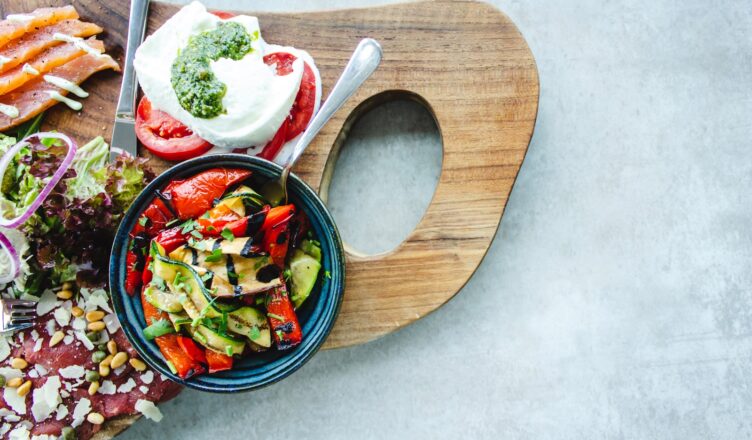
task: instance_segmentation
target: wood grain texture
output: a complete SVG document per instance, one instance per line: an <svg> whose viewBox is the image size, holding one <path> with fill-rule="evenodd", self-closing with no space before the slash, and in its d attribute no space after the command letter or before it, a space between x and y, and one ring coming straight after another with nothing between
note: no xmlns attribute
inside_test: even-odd
<svg viewBox="0 0 752 440"><path fill-rule="evenodd" d="M336 348L362 343L396 330L439 308L461 289L479 265L496 233L506 202L526 152L535 124L539 91L537 71L532 54L517 28L504 14L489 5L480 2L446 0L393 5L372 8L291 14L258 14L265 40L306 49L312 54L322 74L325 98L360 38L373 37L383 45L384 59L379 69L325 127L293 170L326 198L337 158L352 124L370 108L388 100L407 98L423 103L436 119L443 145L442 170L434 196L422 220L404 242L392 251L371 257L348 252L345 299L337 322L324 348ZM58 106L46 118L46 127L66 131L82 142L100 133L109 139L120 78L118 74L105 72L88 81L86 87L92 94L79 114ZM127 30L128 2L114 1L78 0L73 3L84 18L106 27L104 40L109 52L120 60ZM2 14L28 11L37 7L68 3L62 0L0 0ZM151 9L148 32L152 32L178 9L173 5L153 3ZM96 439L108 439L132 423L135 416L109 422ZM170 164L154 158L151 163L155 170L164 170Z"/></svg>

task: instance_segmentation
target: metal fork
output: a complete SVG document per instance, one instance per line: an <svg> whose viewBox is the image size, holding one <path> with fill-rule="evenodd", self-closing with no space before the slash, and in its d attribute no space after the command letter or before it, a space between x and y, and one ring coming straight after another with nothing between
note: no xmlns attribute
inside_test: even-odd
<svg viewBox="0 0 752 440"><path fill-rule="evenodd" d="M0 332L12 332L27 329L33 326L33 322L36 318L36 302L25 300L0 298Z"/></svg>

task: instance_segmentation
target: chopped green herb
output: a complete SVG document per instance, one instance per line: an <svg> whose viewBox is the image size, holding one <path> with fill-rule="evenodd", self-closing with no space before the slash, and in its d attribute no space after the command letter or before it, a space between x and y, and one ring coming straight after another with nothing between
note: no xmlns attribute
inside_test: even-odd
<svg viewBox="0 0 752 440"><path fill-rule="evenodd" d="M220 248L214 250L211 254L206 257L205 260L207 262L216 262L221 261L223 256L222 252Z"/></svg>
<svg viewBox="0 0 752 440"><path fill-rule="evenodd" d="M210 217L210 216L208 211L203 214L202 214L200 218L207 219L211 218Z"/></svg>
<svg viewBox="0 0 752 440"><path fill-rule="evenodd" d="M143 216L139 218L138 222L140 226L144 227L146 226L148 222L148 218L145 216Z"/></svg>
<svg viewBox="0 0 752 440"><path fill-rule="evenodd" d="M263 305L265 302L265 296L259 296L255 298L255 304L258 305Z"/></svg>
<svg viewBox="0 0 752 440"><path fill-rule="evenodd" d="M271 318L281 321L285 321L285 318L279 315L271 313L267 313L267 315L270 319Z"/></svg>
<svg viewBox="0 0 752 440"><path fill-rule="evenodd" d="M168 366L168 367L173 374L177 374L177 370L171 361L167 361L166 363Z"/></svg>
<svg viewBox="0 0 752 440"><path fill-rule="evenodd" d="M289 281L292 275L291 270L288 268L286 268L283 272L283 276L286 281Z"/></svg>
<svg viewBox="0 0 752 440"><path fill-rule="evenodd" d="M235 237L232 231L228 228L224 228L221 233L221 236L225 239L229 241L233 241L235 238Z"/></svg>
<svg viewBox="0 0 752 440"><path fill-rule="evenodd" d="M280 341L284 340L284 335L282 331L280 330L276 330L275 332L277 336Z"/></svg>
<svg viewBox="0 0 752 440"><path fill-rule="evenodd" d="M324 276L329 279L331 279L331 272L328 270L327 269L324 273Z"/></svg>
<svg viewBox="0 0 752 440"><path fill-rule="evenodd" d="M208 225L205 229L207 230L205 231L212 232L216 230L216 228L214 226L210 225Z"/></svg>
<svg viewBox="0 0 752 440"><path fill-rule="evenodd" d="M269 257L268 256L264 256L258 260L254 265L254 270L257 270L261 268L262 267L267 265L269 261Z"/></svg>
<svg viewBox="0 0 752 440"><path fill-rule="evenodd" d="M204 238L202 234L198 231L196 230L194 230L189 233L194 237L198 239L202 239Z"/></svg>
<svg viewBox="0 0 752 440"><path fill-rule="evenodd" d="M249 334L249 338L252 340L256 340L260 338L260 331L258 327L259 326L254 325L251 329Z"/></svg>
<svg viewBox="0 0 752 440"><path fill-rule="evenodd" d="M191 219L189 219L180 226L182 227L181 232L183 234L187 234L194 230L196 225L195 221Z"/></svg>
<svg viewBox="0 0 752 440"><path fill-rule="evenodd" d="M233 347L228 345L225 349L225 353L229 356L233 356L234 352Z"/></svg>
<svg viewBox="0 0 752 440"><path fill-rule="evenodd" d="M208 271L203 275L201 277L202 281L207 282L213 277L213 273L209 271Z"/></svg>
<svg viewBox="0 0 752 440"><path fill-rule="evenodd" d="M176 218L167 222L165 226L168 227L180 221L178 220L180 219Z"/></svg>

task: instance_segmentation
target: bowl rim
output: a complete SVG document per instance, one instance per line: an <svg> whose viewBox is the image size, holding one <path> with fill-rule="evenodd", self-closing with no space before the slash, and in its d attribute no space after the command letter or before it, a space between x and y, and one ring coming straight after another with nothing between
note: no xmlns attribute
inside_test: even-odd
<svg viewBox="0 0 752 440"><path fill-rule="evenodd" d="M258 389L272 384L289 376L303 366L321 347L332 329L340 310L344 295L345 263L344 247L337 226L323 201L309 185L293 173L289 175L288 186L291 192L309 201L308 206L313 207L321 221L321 226L330 238L331 277L327 282L330 287L319 301L325 309L310 318L316 320L309 334L304 334L303 342L274 360L253 368L262 370L260 377L229 378L226 384L215 383L217 376L200 375L183 380L171 371L160 354L155 356L154 343L143 338L142 329L135 326L131 319L136 320L140 318L128 315L125 303L130 297L121 282L124 250L127 246L130 229L147 204L153 200L155 191L162 188L174 179L185 177L213 167L230 167L237 166L255 171L264 170L276 176L281 175L282 167L276 163L253 156L233 153L224 153L198 157L177 164L164 171L144 188L125 213L116 233L109 259L109 276L110 294L117 317L127 338L139 355L149 366L175 382L197 390L221 393L231 393ZM276 364L275 369L264 372L264 367ZM320 295L326 291L322 285Z"/></svg>

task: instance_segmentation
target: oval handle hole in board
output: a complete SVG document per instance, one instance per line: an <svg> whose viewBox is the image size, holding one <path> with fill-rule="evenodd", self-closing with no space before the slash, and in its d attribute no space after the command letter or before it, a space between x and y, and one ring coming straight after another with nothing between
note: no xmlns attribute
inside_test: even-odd
<svg viewBox="0 0 752 440"><path fill-rule="evenodd" d="M334 168L329 187L322 185L322 195L331 211L349 251L361 255L375 255L390 251L404 241L420 221L429 205L439 180L442 164L443 149L440 134L433 116L420 98L407 92L385 92L366 101L353 111L340 136L333 152Z"/></svg>

